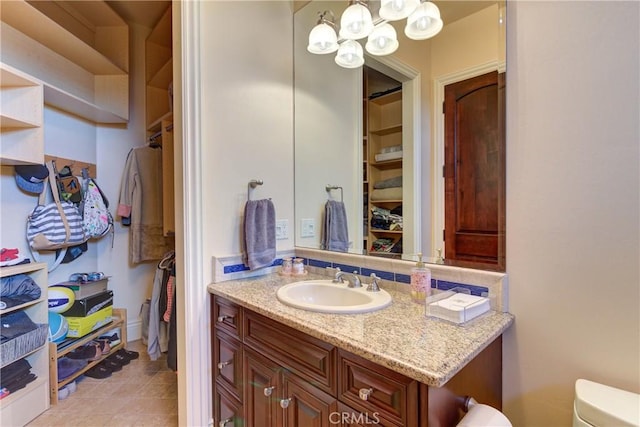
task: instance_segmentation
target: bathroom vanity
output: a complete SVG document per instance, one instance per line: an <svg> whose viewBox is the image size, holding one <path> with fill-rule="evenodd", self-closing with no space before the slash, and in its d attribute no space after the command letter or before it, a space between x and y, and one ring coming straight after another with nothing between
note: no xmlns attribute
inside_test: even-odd
<svg viewBox="0 0 640 427"><path fill-rule="evenodd" d="M490 312L462 326L424 317L424 307L412 302L408 294L394 289L390 284L385 289L392 294L393 304L381 310L362 314L337 315L311 312L290 307L279 302L275 293L280 286L298 280L273 274L262 277L211 284L208 288L211 295L212 335L212 370L214 426L348 426L371 425L394 426L454 426L460 418L466 395L501 410L502 403L502 334L514 321L509 313ZM308 279L324 277L311 274Z"/></svg>

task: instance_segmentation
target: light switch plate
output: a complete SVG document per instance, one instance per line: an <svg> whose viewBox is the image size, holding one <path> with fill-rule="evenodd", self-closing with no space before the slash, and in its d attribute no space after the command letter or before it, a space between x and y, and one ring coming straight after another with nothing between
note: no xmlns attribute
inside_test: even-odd
<svg viewBox="0 0 640 427"><path fill-rule="evenodd" d="M315 221L312 217L311 219L301 219L301 229L300 236L303 237L314 237L315 235Z"/></svg>
<svg viewBox="0 0 640 427"><path fill-rule="evenodd" d="M288 230L288 220L286 219L276 220L276 239L279 240L287 239L289 235Z"/></svg>

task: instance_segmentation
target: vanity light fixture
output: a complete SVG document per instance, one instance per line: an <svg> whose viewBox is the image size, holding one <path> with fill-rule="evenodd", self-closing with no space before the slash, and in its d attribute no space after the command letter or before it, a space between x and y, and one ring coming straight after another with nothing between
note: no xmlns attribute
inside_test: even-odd
<svg viewBox="0 0 640 427"><path fill-rule="evenodd" d="M341 16L339 35L339 40L336 33L335 16L331 11L320 12L317 24L312 30L309 35L308 51L315 54L326 54L338 51L335 61L338 65L347 68L357 68L364 64L363 50L361 45L356 40L368 37L365 48L369 54L379 56L388 55L396 51L399 45L396 30L389 22L407 18L405 34L408 38L415 40L424 40L434 36L441 31L443 24L438 7L430 1L410 0L382 0L379 12L380 18L374 22L368 6L368 0L351 0L350 4Z"/></svg>

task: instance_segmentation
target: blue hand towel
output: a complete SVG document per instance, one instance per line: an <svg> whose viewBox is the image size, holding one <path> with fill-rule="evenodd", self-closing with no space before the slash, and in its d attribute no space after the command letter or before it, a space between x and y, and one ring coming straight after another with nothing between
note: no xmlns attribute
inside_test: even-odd
<svg viewBox="0 0 640 427"><path fill-rule="evenodd" d="M347 220L346 211L344 203L340 201L328 200L325 206L325 213L324 230L323 243L324 249L334 251L347 252L349 246Z"/></svg>
<svg viewBox="0 0 640 427"><path fill-rule="evenodd" d="M250 269L253 270L271 265L275 259L276 253L275 222L275 209L271 200L264 199L262 200L250 200L246 203L245 210L244 224L245 236L246 262Z"/></svg>

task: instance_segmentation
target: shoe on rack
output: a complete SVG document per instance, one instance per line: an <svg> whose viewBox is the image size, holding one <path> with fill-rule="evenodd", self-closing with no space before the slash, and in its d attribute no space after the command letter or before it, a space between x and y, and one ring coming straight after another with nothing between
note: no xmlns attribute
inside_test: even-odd
<svg viewBox="0 0 640 427"><path fill-rule="evenodd" d="M100 364L98 364L85 372L84 375L85 375L92 378L99 379L104 379L110 377L112 374L112 370Z"/></svg>
<svg viewBox="0 0 640 427"><path fill-rule="evenodd" d="M97 338L91 342L98 346L102 354L102 355L106 355L110 353L111 351L110 340L105 338Z"/></svg>
<svg viewBox="0 0 640 427"><path fill-rule="evenodd" d="M130 360L134 360L139 358L139 353L135 351L127 350L125 348L121 348L117 353Z"/></svg>
<svg viewBox="0 0 640 427"><path fill-rule="evenodd" d="M120 364L111 360L105 359L99 364L112 371L113 372L117 372L122 370L123 365Z"/></svg>
<svg viewBox="0 0 640 427"><path fill-rule="evenodd" d="M118 352L116 352L116 353L107 357L106 360L116 363L122 366L127 365L130 363L130 359L127 358L123 356Z"/></svg>
<svg viewBox="0 0 640 427"><path fill-rule="evenodd" d="M100 345L96 343L89 343L70 352L67 356L69 359L82 360L88 360L92 361L97 360L104 355L100 349Z"/></svg>

